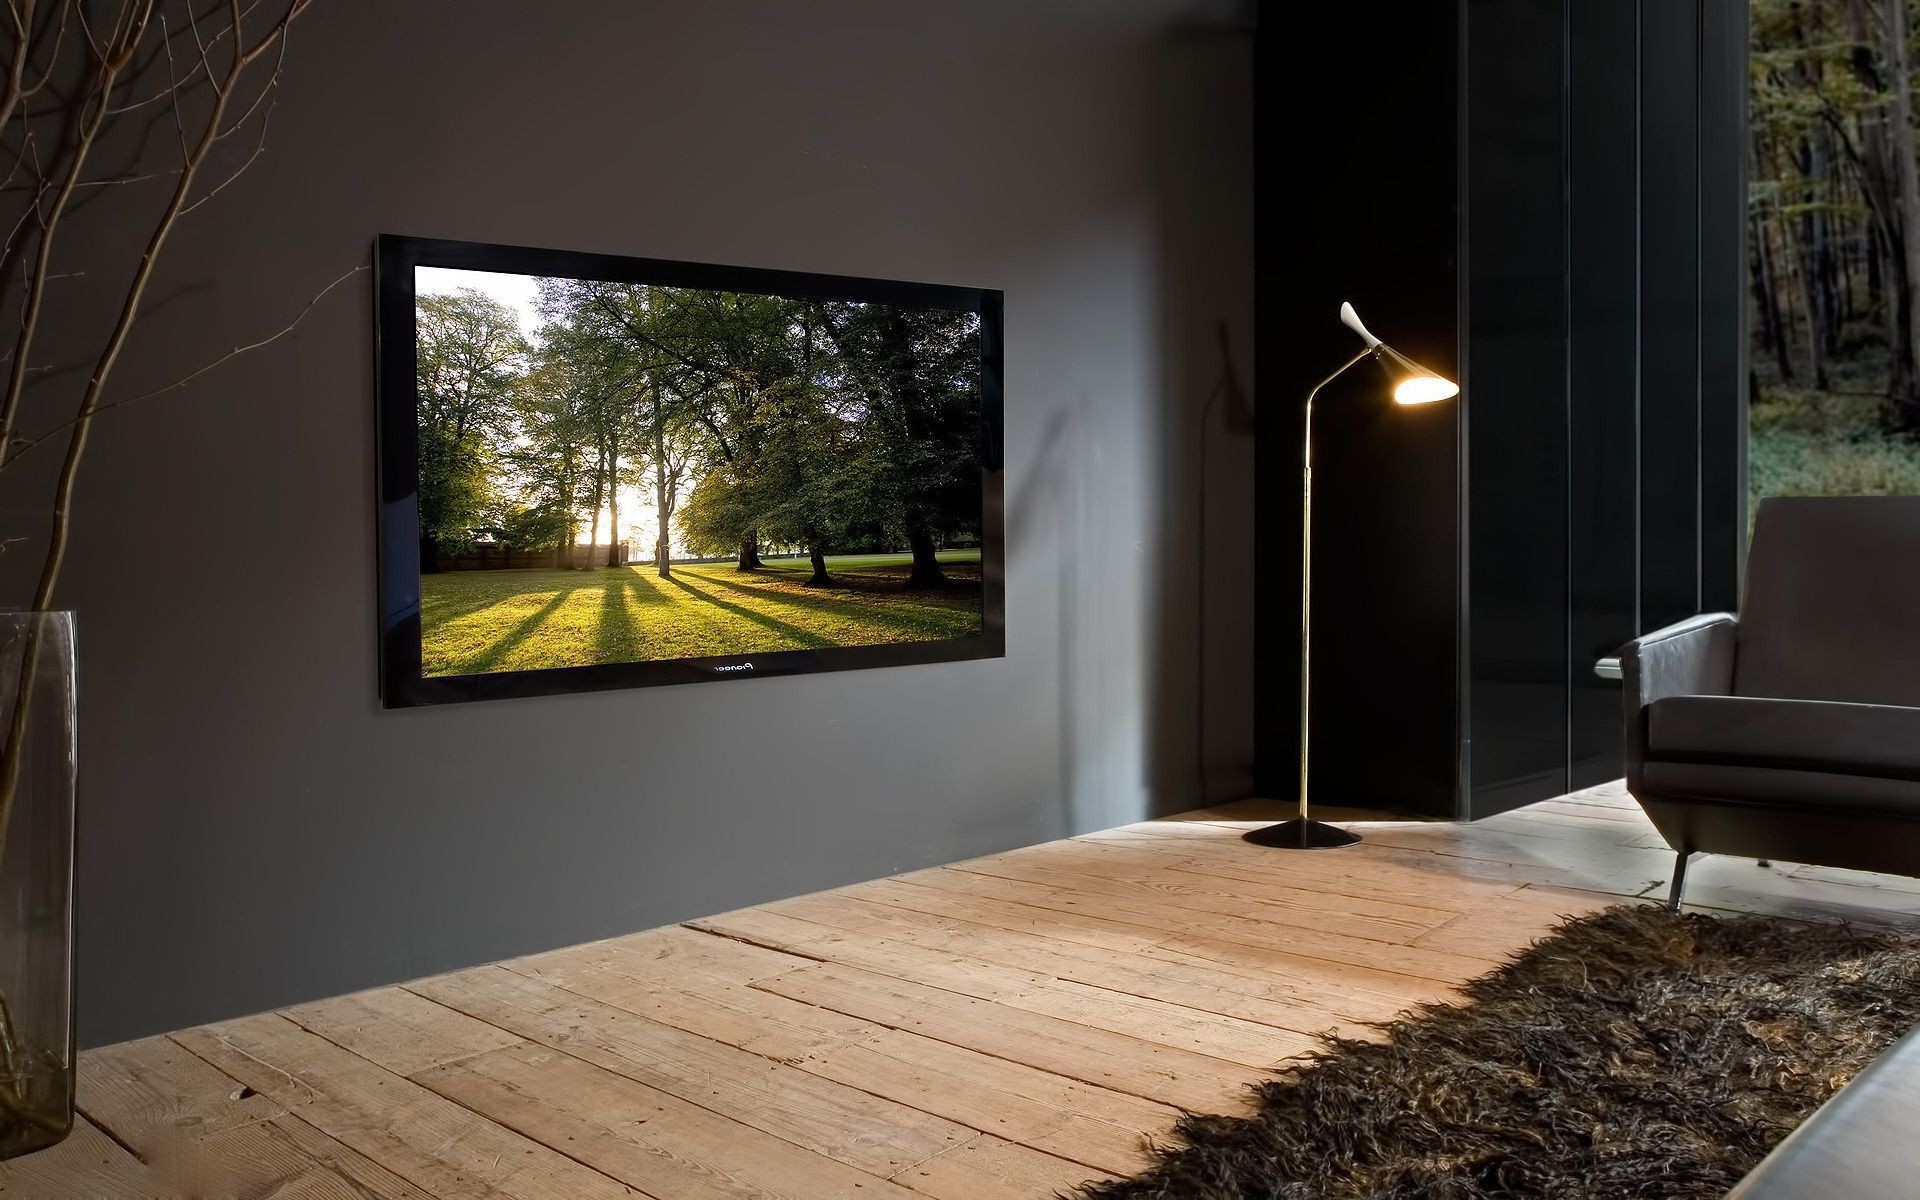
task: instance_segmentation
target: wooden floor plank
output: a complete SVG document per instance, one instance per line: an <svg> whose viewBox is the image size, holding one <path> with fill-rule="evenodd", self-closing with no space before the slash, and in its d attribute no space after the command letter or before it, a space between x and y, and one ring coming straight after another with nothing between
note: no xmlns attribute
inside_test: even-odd
<svg viewBox="0 0 1920 1200"><path fill-rule="evenodd" d="M806 964L788 955L745 944L706 937L676 925L515 959L502 964L535 977L547 977L570 966L594 966L623 973L643 982L669 982L684 989L697 990L704 983L732 985L748 984Z"/></svg>
<svg viewBox="0 0 1920 1200"><path fill-rule="evenodd" d="M811 949L821 959L1028 1011L1261 1068L1312 1049L1314 1040L1298 1031L1109 988L1062 980L1044 973L1000 966L981 959L957 957L919 940L898 940L815 924L812 933L784 934L789 946ZM718 917L701 923L701 928L737 936L768 938L767 925L784 918L794 925L808 925L783 914L762 912ZM829 919L835 909L858 910L862 902L850 896L827 895L811 898L809 910Z"/></svg>
<svg viewBox="0 0 1920 1200"><path fill-rule="evenodd" d="M284 1105L251 1089L165 1037L116 1044L91 1052L77 1082L77 1105L100 1125L113 1129L123 1142L148 1159L162 1156L169 1141L187 1137L202 1138L269 1121L288 1112Z"/></svg>
<svg viewBox="0 0 1920 1200"><path fill-rule="evenodd" d="M1117 902L1102 903L1065 892L973 876L983 882L962 887L932 887L891 880L861 886L858 895L916 911L952 915L989 924L1010 918L1045 928L1071 917L1077 930L1097 929L1105 933L1130 932L1137 941L1157 944L1169 937L1228 943L1445 983L1457 983L1483 973L1494 965L1490 960L1301 929L1282 927L1228 913L1190 916L1188 910L1151 911L1141 906Z"/></svg>
<svg viewBox="0 0 1920 1200"><path fill-rule="evenodd" d="M173 1036L182 1046L281 1105L322 1132L363 1155L432 1196L481 1200L597 1200L638 1195L634 1189L547 1147L519 1135L311 1033L284 1017L271 1014L213 1025Z"/></svg>
<svg viewBox="0 0 1920 1200"><path fill-rule="evenodd" d="M90 1070L81 1074L78 1101L83 1112L151 1165L156 1176L187 1196L278 1196L311 1198L423 1200L427 1194L350 1148L325 1136L271 1097L255 1091L169 1039L155 1038L104 1048L90 1056Z"/></svg>
<svg viewBox="0 0 1920 1200"><path fill-rule="evenodd" d="M1319 876L1298 874L1293 867L1240 858L1241 865L1252 867L1224 891L1216 880L1168 874L1168 868L1191 862L1190 843L1169 845L1139 838L1104 840L1090 837L1064 840L954 864L940 869L1031 878L1039 870L1126 880L1155 889L1189 893L1207 888L1236 901L1244 897L1384 920L1426 925L1462 911L1461 905L1446 898L1414 900L1405 896L1388 899L1327 891Z"/></svg>
<svg viewBox="0 0 1920 1200"><path fill-rule="evenodd" d="M661 1200L811 1200L828 1197L870 1197L874 1200L907 1200L910 1192L898 1186L663 1092L557 1051L525 1044L423 1071L419 1083L527 1137L560 1150Z"/></svg>
<svg viewBox="0 0 1920 1200"><path fill-rule="evenodd" d="M1404 943L1456 914L1452 911L1401 906L1391 914L1342 911L1323 902L1302 902L1303 888L1274 889L1266 896L1252 896L1248 890L1200 878L1186 879L1141 866L1126 867L1109 862L1086 863L1084 851L1070 858L1040 858L1024 863L987 861L964 868L934 868L895 877L904 882L939 886L941 881L976 875L1153 907L1163 907L1212 914L1229 907L1236 916L1284 925L1393 943Z"/></svg>
<svg viewBox="0 0 1920 1200"><path fill-rule="evenodd" d="M1395 848L1447 859L1475 860L1497 866L1497 873L1519 884L1536 883L1574 887L1602 884L1624 869L1651 866L1657 871L1663 859L1670 863L1671 853L1653 846L1626 845L1612 838L1569 838L1556 833L1521 833L1510 827L1486 828L1466 824L1453 837L1439 836L1432 826L1410 826L1370 831L1369 841L1379 847Z"/></svg>
<svg viewBox="0 0 1920 1200"><path fill-rule="evenodd" d="M1423 935L1417 944L1482 955L1506 954L1533 942L1567 919L1585 916L1621 902L1621 897L1589 892L1530 886L1490 904L1484 911L1461 916L1447 925Z"/></svg>
<svg viewBox="0 0 1920 1200"><path fill-rule="evenodd" d="M776 1060L793 1061L821 1051L870 1037L877 1029L869 1023L785 999L743 984L688 979L685 989L660 980L638 978L618 968L618 959L608 958L594 965L547 965L543 968L521 963L504 964L507 969L674 1028ZM806 959L791 958L795 967L806 965Z"/></svg>
<svg viewBox="0 0 1920 1200"><path fill-rule="evenodd" d="M1166 1128L1174 1115L1171 1108L907 1033L848 1018L829 1009L761 991L762 1000L787 1007L779 1015L782 1024L793 1021L792 1009L867 1031L859 1043L819 1048L797 1063L802 1069L1005 1138L1106 1170L1134 1170L1146 1164L1142 1146L1150 1131ZM839 935L830 929L756 910L730 915L734 923L755 919L759 929L805 926L804 945L824 936L835 953L850 957ZM633 1000L618 988L594 992L595 998L622 1008ZM739 928L725 916L702 923Z"/></svg>
<svg viewBox="0 0 1920 1200"><path fill-rule="evenodd" d="M1246 1085L1261 1074L1244 1066L1057 1018L1023 1011L866 971L823 963L755 985L790 997L1093 1084L1175 1106L1202 1111L1223 1111L1241 1105Z"/></svg>
<svg viewBox="0 0 1920 1200"><path fill-rule="evenodd" d="M827 1052L801 1063L804 1069L1013 1141L1111 1173L1132 1172L1147 1165L1146 1142L1169 1128L1179 1112L1175 1108L901 1030L887 1029L868 1042Z"/></svg>
<svg viewBox="0 0 1920 1200"><path fill-rule="evenodd" d="M131 1200L188 1200L185 1193L161 1178L82 1115L64 1141L44 1151L0 1163L0 1196L15 1200L51 1200L55 1197L125 1197Z"/></svg>
<svg viewBox="0 0 1920 1200"><path fill-rule="evenodd" d="M983 1134L965 1144L895 1176L896 1181L910 1186L915 1192L939 1200L971 1200L992 1195L1044 1197L1058 1195L1086 1182L1110 1178L1105 1172L1090 1171L1086 1166Z"/></svg>
<svg viewBox="0 0 1920 1200"><path fill-rule="evenodd" d="M965 1141L976 1131L730 1046L706 1039L501 968L483 968L408 984L410 989L535 1042L562 1051L868 1173L885 1177ZM789 973L768 981L769 986L791 977Z"/></svg>
<svg viewBox="0 0 1920 1200"><path fill-rule="evenodd" d="M1314 1035L1337 1029L1352 1036L1361 1032L1361 1023L1386 1019L1408 1004L1406 995L1314 986L1310 981L1246 975L1186 963L1178 968L1156 960L989 926L946 919L866 901L851 894L819 897L825 903L783 907L779 913L758 909L697 921L699 928L825 960L889 972L890 961L872 952L872 944L846 935L864 933L886 936L924 951L991 966L1011 967L1040 976ZM902 977L933 982L908 968ZM984 993L960 987L967 995Z"/></svg>
<svg viewBox="0 0 1920 1200"><path fill-rule="evenodd" d="M1819 880L1859 888L1883 889L1893 891L1920 894L1920 878L1911 878L1875 873L1849 871L1812 865L1799 865L1790 869L1788 873L1796 879Z"/></svg>
<svg viewBox="0 0 1920 1200"><path fill-rule="evenodd" d="M1829 877L1799 875L1795 864L1774 864L1764 867L1749 859L1702 855L1689 866L1685 896L1689 907L1769 914L1816 920L1840 920L1883 925L1912 926L1920 916L1920 894ZM1664 895L1673 856L1669 855L1649 891Z"/></svg>
<svg viewBox="0 0 1920 1200"><path fill-rule="evenodd" d="M1125 874L1111 869L1100 875L1050 868L1019 868L964 871L942 867L897 876L899 882L926 886L976 888L982 876L996 888L990 894L1049 892L1069 894L1081 903L1123 906L1130 911L1169 910L1212 917L1227 909L1237 921L1255 921L1301 930L1401 945L1450 918L1454 912L1429 909L1391 917L1329 912L1324 906L1302 904L1290 896L1284 899L1252 896L1242 889L1197 877L1184 878L1155 872Z"/></svg>
<svg viewBox="0 0 1920 1200"><path fill-rule="evenodd" d="M1262 947L1189 936L1161 928L1075 912L1041 908L925 888L891 892L874 885L864 885L858 897L926 914L1139 957L1246 975L1253 978L1298 977L1318 986L1352 986L1385 996L1406 996L1409 1000L1440 998L1450 993L1451 985L1390 969L1379 969Z"/></svg>
<svg viewBox="0 0 1920 1200"><path fill-rule="evenodd" d="M1605 820L1627 825L1644 830L1645 822L1636 807L1618 805L1610 803L1600 804L1568 798L1564 800L1544 801L1528 807L1527 812L1550 813L1580 818L1586 820Z"/></svg>
<svg viewBox="0 0 1920 1200"><path fill-rule="evenodd" d="M920 872L851 889L855 895L882 894L890 902L907 906L907 888L919 887L1064 912L1092 914L1147 927L1311 953L1358 965L1394 964L1395 968L1446 981L1470 977L1487 969L1488 963L1406 953L1401 947L1440 922L1418 926L1392 925L1393 939L1338 932L1282 919L1280 906L1250 900L1231 909L1168 904L1125 896L1113 891L1075 885L1060 886L960 872ZM1386 932L1376 923L1375 933Z"/></svg>
<svg viewBox="0 0 1920 1200"><path fill-rule="evenodd" d="M823 894L798 901L700 919L688 925L704 932L765 946L776 946L817 961L832 961L892 975L981 999L1011 1000L1046 984L1048 976L1032 970L944 952L937 945L923 941L909 918L924 914L904 913L895 921L886 905L866 905L850 895ZM875 915L862 922L869 910Z"/></svg>
<svg viewBox="0 0 1920 1200"><path fill-rule="evenodd" d="M276 1119L269 1124L275 1134L314 1162L330 1167L336 1174L352 1182L357 1189L350 1194L354 1200L423 1200L430 1195L369 1158L333 1139L303 1119L290 1114ZM209 1185L213 1180L227 1178L220 1169L224 1164L218 1145L208 1145L200 1160L199 1195L208 1196L217 1194Z"/></svg>
<svg viewBox="0 0 1920 1200"><path fill-rule="evenodd" d="M1215 830L1211 836L1170 841L1142 836L1089 835L1076 841L1112 847L1127 853L1151 855L1176 876L1199 875L1255 886L1276 885L1320 891L1331 897L1373 902L1412 901L1423 907L1467 912L1485 900L1538 880L1513 877L1513 868L1493 863L1475 870L1422 854L1398 856L1383 844L1366 843L1332 861L1297 854L1274 860L1275 850L1250 855L1250 847L1238 837ZM1367 828L1370 839L1377 831Z"/></svg>
<svg viewBox="0 0 1920 1200"><path fill-rule="evenodd" d="M307 1029L401 1075L410 1075L427 1068L519 1044L522 1039L399 988L385 988L297 1006L284 1011L285 1016Z"/></svg>

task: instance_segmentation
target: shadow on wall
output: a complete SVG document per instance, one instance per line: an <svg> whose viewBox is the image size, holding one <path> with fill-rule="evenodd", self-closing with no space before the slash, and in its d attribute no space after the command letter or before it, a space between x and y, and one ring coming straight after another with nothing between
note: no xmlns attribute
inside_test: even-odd
<svg viewBox="0 0 1920 1200"><path fill-rule="evenodd" d="M1071 439L1085 404L1052 413L1035 447L1027 474L1010 489L1006 528L1008 572L1023 565L1024 550L1033 544L1034 522L1044 514L1051 514L1058 527L1053 560L1055 594L1052 614L1035 614L1035 625L1047 625L1056 662L1056 714L1061 735L1057 740L1058 765L1056 801L1061 807L1061 834L1079 829L1082 815L1076 808L1076 740L1071 734L1076 728L1076 617L1081 604L1080 557L1083 538L1081 493Z"/></svg>
<svg viewBox="0 0 1920 1200"><path fill-rule="evenodd" d="M1151 739L1145 764L1152 816L1250 795L1253 733L1253 401L1249 355L1252 342L1252 41L1250 20L1244 29L1184 32L1167 44L1159 67L1156 136L1157 245L1162 429L1153 443L1160 461L1147 463L1146 476L1162 481L1155 541L1159 547L1146 624L1153 642L1144 658ZM1220 121L1220 113L1244 114L1243 120Z"/></svg>
<svg viewBox="0 0 1920 1200"><path fill-rule="evenodd" d="M1023 476L1008 481L1008 568L1028 581L1020 623L1032 620L1037 644L1054 659L1058 797L1064 835L1103 828L1250 794L1252 751L1252 585L1253 401L1247 352L1252 340L1250 35L1216 31L1182 34L1163 45L1151 101L1156 132L1152 188L1160 200L1145 225L1155 255L1141 290L1150 308L1101 314L1107 330L1135 330L1139 341L1115 344L1113 385L1153 388L1144 421L1131 423L1099 377L1072 380L1073 398L1046 418ZM1105 252L1100 230L1083 226L1080 245L1051 247L1056 254L1097 256ZM1112 587L1117 561L1139 574L1137 590ZM1221 112L1246 115L1223 123Z"/></svg>

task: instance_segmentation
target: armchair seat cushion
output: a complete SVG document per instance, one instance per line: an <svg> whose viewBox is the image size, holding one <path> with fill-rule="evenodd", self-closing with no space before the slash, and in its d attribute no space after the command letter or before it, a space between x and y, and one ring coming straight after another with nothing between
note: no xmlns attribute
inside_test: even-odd
<svg viewBox="0 0 1920 1200"><path fill-rule="evenodd" d="M1834 701L1691 695L1660 698L1646 708L1647 760L1674 763L1749 766L1920 781L1920 709Z"/></svg>

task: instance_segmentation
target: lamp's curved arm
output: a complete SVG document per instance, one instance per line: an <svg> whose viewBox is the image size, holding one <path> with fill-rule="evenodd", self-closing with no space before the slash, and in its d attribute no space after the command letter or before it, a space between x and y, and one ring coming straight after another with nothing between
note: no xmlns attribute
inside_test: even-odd
<svg viewBox="0 0 1920 1200"><path fill-rule="evenodd" d="M1363 349L1311 389L1307 398L1309 408L1318 393L1364 359L1374 355L1375 349L1372 345Z"/></svg>
<svg viewBox="0 0 1920 1200"><path fill-rule="evenodd" d="M1311 431L1313 403L1319 393L1353 367L1375 353L1374 347L1368 346L1350 359L1311 389L1306 399L1303 464L1309 466L1311 461Z"/></svg>

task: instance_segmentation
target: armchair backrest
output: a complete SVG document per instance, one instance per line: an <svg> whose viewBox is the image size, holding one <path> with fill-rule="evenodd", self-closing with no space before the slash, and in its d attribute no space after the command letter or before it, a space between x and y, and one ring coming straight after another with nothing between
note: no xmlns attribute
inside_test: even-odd
<svg viewBox="0 0 1920 1200"><path fill-rule="evenodd" d="M1874 497L1788 497L1764 499L1758 509L1740 614L1733 687L1736 695L1838 701L1920 707L1920 496Z"/></svg>

